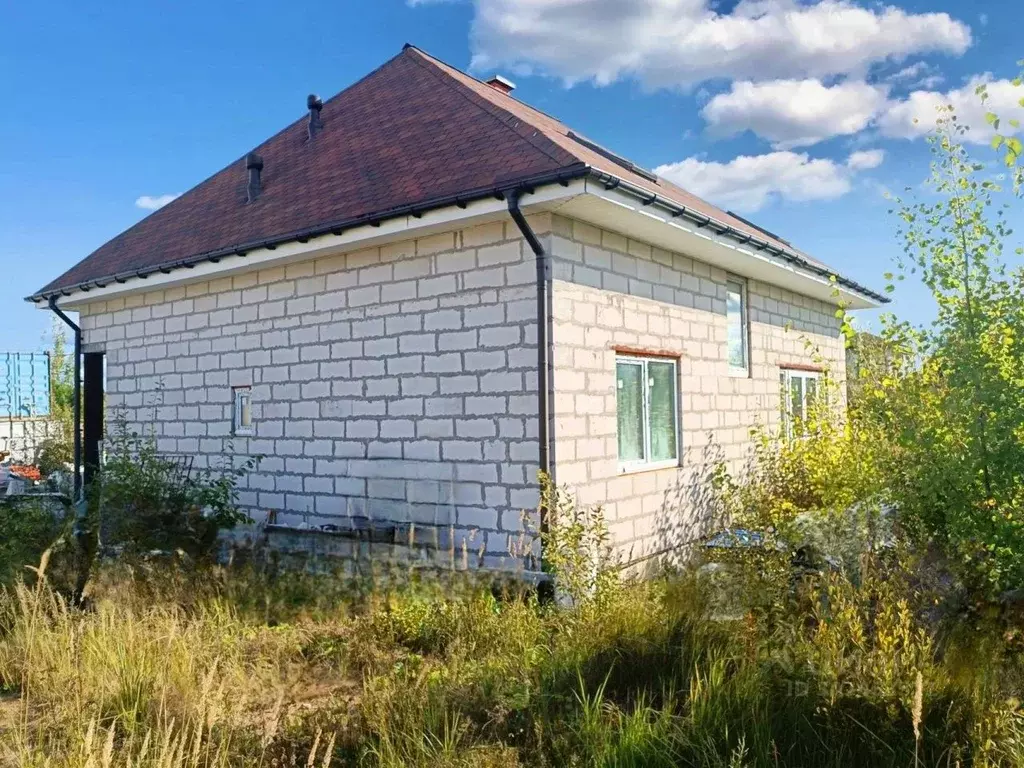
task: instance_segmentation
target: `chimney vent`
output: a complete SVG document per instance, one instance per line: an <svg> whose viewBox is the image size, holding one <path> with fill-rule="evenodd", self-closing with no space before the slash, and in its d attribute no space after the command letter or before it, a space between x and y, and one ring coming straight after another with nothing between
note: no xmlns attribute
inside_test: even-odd
<svg viewBox="0 0 1024 768"><path fill-rule="evenodd" d="M493 88L505 94L511 93L516 87L515 83L500 75L495 75L486 83Z"/></svg>
<svg viewBox="0 0 1024 768"><path fill-rule="evenodd" d="M255 153L249 153L245 159L248 176L247 193L247 198L249 203L255 201L261 192L261 172L264 166L263 159Z"/></svg>
<svg viewBox="0 0 1024 768"><path fill-rule="evenodd" d="M320 115L323 105L322 99L315 94L310 94L307 98L307 107L309 111L308 130L309 139L312 140L317 132L322 128L322 124Z"/></svg>

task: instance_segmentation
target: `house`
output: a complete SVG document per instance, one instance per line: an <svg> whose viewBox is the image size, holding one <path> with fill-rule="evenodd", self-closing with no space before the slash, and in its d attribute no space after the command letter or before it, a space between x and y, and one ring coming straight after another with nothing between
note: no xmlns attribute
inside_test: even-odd
<svg viewBox="0 0 1024 768"><path fill-rule="evenodd" d="M327 102L310 96L304 117L103 246L29 299L79 313L85 366L85 462L95 463L104 399L136 429L153 429L160 451L190 455L200 467L232 455L264 455L241 497L257 516L342 528L352 515L436 525L483 543L490 562L498 562L538 501L538 469L546 470L584 504L603 505L614 542L636 562L650 558L696 535L710 471L717 459L742 463L754 423L777 424L781 408L780 379L798 407L813 390L823 363L842 376L844 355L835 307L870 308L886 300L740 217L724 212L623 158L514 98L509 80L481 82L408 45L395 57Z"/></svg>

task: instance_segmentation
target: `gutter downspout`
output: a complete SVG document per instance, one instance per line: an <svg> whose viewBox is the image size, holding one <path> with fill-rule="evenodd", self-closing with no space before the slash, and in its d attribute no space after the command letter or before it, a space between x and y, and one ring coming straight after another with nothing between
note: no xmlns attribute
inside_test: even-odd
<svg viewBox="0 0 1024 768"><path fill-rule="evenodd" d="M539 470L547 476L551 488L555 488L550 447L550 395L551 387L550 320L551 316L550 297L550 261L542 244L530 226L520 208L519 202L521 189L514 189L508 193L508 211L536 257L538 375L537 385L539 420L538 424ZM542 534L547 532L547 500L542 492L539 514Z"/></svg>
<svg viewBox="0 0 1024 768"><path fill-rule="evenodd" d="M81 398L81 367L82 335L81 328L70 319L56 304L57 296L51 296L48 301L48 307L74 332L74 377L73 392L74 466L74 500L76 504L82 499L82 473Z"/></svg>

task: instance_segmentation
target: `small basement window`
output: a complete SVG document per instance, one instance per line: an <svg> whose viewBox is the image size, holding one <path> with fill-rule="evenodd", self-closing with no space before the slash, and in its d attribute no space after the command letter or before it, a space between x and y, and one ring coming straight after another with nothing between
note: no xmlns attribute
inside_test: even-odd
<svg viewBox="0 0 1024 768"><path fill-rule="evenodd" d="M248 435L253 433L252 409L251 404L251 387L235 387L234 392L233 415L233 432L237 435Z"/></svg>
<svg viewBox="0 0 1024 768"><path fill-rule="evenodd" d="M744 282L730 278L727 282L727 345L730 374L741 376L749 376L749 327L747 299L747 290Z"/></svg>
<svg viewBox="0 0 1024 768"><path fill-rule="evenodd" d="M781 369L780 377L783 428L787 436L800 435L805 433L804 423L818 395L819 372L794 369Z"/></svg>
<svg viewBox="0 0 1024 768"><path fill-rule="evenodd" d="M618 355L616 364L618 455L620 471L678 466L679 449L677 361L664 358Z"/></svg>

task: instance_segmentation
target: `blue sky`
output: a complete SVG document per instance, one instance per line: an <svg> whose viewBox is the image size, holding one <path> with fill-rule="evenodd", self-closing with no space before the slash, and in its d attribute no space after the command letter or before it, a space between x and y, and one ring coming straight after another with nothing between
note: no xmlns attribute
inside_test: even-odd
<svg viewBox="0 0 1024 768"><path fill-rule="evenodd" d="M1010 1L916 0L897 5L761 0L709 4L709 0L396 0L309 2L56 3L7 3L0 39L0 210L0 350L40 349L51 320L21 299L149 212L141 206L188 189L304 113L307 93L331 96L395 54L406 41L479 76L500 72L517 81L517 97L555 115L597 141L760 223L861 282L878 287L899 248L883 191L918 185L927 172L927 151L916 114L928 121L936 103L951 100L977 122L981 113L970 95L976 78L991 77L997 105L1007 117L1019 97L1004 80L1017 74L1024 47L1014 29L1020 11ZM920 322L932 312L920 289L897 293L896 313ZM983 143L978 156L991 157Z"/></svg>

